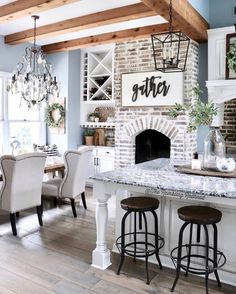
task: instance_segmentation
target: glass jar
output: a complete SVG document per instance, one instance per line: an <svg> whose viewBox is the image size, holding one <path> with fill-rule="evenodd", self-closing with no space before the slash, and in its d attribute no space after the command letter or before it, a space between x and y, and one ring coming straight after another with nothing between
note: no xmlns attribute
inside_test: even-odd
<svg viewBox="0 0 236 294"><path fill-rule="evenodd" d="M216 158L218 157L222 158L225 157L225 141L218 127L211 127L208 134L205 139L204 142L204 150L203 167L207 169L207 168L211 168L215 169L216 167Z"/></svg>

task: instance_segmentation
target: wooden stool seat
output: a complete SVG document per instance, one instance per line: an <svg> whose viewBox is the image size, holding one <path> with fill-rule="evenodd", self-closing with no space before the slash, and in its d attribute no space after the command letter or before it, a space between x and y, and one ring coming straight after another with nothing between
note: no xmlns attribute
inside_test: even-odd
<svg viewBox="0 0 236 294"><path fill-rule="evenodd" d="M195 224L206 225L218 223L221 220L222 214L220 211L214 208L203 206L186 206L178 209L178 215L180 219L186 222Z"/></svg>
<svg viewBox="0 0 236 294"><path fill-rule="evenodd" d="M125 199L124 198L121 202L121 206L124 210L141 211L148 211L157 209L159 206L159 200L151 197L139 196L141 197L132 197Z"/></svg>

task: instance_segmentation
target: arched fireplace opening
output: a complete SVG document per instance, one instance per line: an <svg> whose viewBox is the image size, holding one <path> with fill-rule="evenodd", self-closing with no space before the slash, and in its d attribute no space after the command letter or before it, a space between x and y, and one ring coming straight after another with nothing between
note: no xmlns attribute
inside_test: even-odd
<svg viewBox="0 0 236 294"><path fill-rule="evenodd" d="M153 130L148 129L142 132L136 136L135 141L135 163L139 163L159 158L170 158L170 139L166 136L160 132Z"/></svg>

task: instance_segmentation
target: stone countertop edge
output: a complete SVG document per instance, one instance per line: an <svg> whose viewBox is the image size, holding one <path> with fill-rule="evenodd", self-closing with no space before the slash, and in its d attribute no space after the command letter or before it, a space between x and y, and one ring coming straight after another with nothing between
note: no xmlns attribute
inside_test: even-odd
<svg viewBox="0 0 236 294"><path fill-rule="evenodd" d="M157 159L155 160L146 162L132 166L117 169L113 171L102 173L96 175L90 178L99 181L144 187L147 188L146 193L151 195L174 196L180 198L187 198L204 199L205 196L210 196L232 198L236 198L236 178L227 178L203 176L184 174L175 171L174 164L176 163L170 163L170 159ZM186 162L182 162L182 164L186 164Z"/></svg>

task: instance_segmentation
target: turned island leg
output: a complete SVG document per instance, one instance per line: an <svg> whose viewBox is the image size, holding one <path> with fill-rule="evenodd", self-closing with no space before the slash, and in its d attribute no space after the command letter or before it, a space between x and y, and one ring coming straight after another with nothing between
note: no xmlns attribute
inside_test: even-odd
<svg viewBox="0 0 236 294"><path fill-rule="evenodd" d="M110 251L107 247L107 241L106 237L107 229L108 215L108 211L107 202L111 195L107 195L105 192L105 184L107 183L94 181L93 188L93 196L97 199L96 212L96 228L97 236L96 247L93 251L92 258L92 266L101 269L105 269L109 266L111 265L110 256Z"/></svg>

